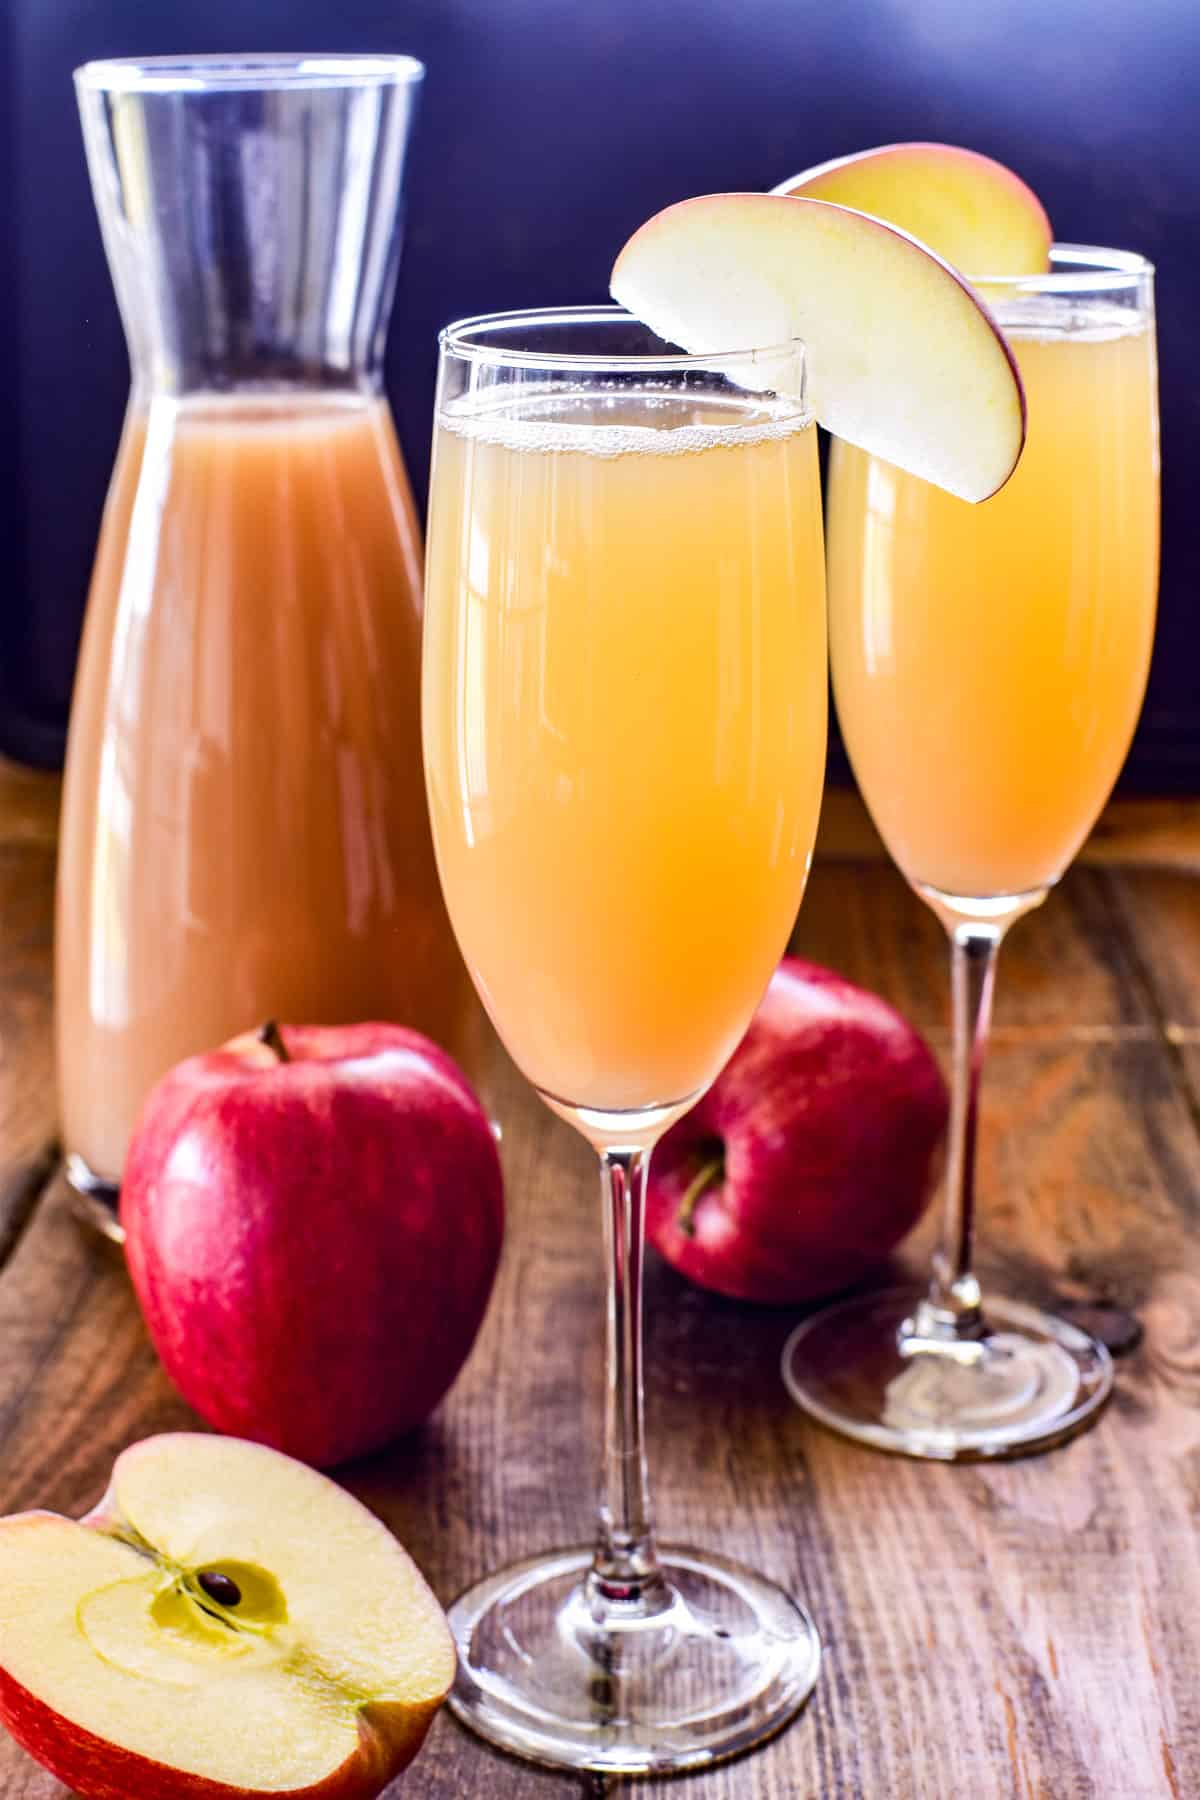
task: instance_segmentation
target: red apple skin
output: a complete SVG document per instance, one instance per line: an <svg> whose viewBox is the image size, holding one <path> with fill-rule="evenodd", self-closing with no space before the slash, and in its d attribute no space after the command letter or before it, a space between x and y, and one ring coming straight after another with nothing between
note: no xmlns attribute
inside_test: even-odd
<svg viewBox="0 0 1200 1800"><path fill-rule="evenodd" d="M502 1177L492 1130L470 1086L450 1058L423 1036L396 1025L374 1023L334 1027L285 1027L286 1064L252 1033L179 1065L149 1095L130 1148L120 1194L128 1265L149 1333L168 1374L194 1409L219 1430L262 1442L322 1468L369 1452L428 1418L456 1377L482 1323L498 1263L504 1222Z"/></svg>
<svg viewBox="0 0 1200 1800"><path fill-rule="evenodd" d="M702 1100L664 1136L651 1158L646 1225L651 1242L674 1267L696 1284L735 1298L774 1304L803 1302L851 1284L884 1258L919 1218L929 1198L933 1162L949 1115L945 1085L929 1048L907 1022L881 998L816 965L788 957L781 963L739 1048ZM725 1173L696 1201L688 1230L679 1212L697 1172L724 1146Z"/></svg>
<svg viewBox="0 0 1200 1800"><path fill-rule="evenodd" d="M0 1668L0 1721L23 1749L67 1787L86 1800L208 1800L263 1800L264 1790L243 1788L176 1769L112 1744L63 1717ZM374 1800L419 1751L439 1705L435 1703L424 1709L409 1709L402 1735L391 1738L361 1723L359 1750L319 1783L287 1790L283 1800Z"/></svg>

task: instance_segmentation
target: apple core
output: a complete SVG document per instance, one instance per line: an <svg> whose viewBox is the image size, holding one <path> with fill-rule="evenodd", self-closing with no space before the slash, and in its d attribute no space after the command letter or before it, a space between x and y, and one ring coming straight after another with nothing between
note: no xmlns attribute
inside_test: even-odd
<svg viewBox="0 0 1200 1800"><path fill-rule="evenodd" d="M0 1521L0 1718L20 1743L85 1800L135 1792L141 1800L202 1800L303 1793L307 1800L372 1800L416 1753L454 1675L454 1650L441 1610L409 1557L382 1524L348 1494L309 1468L262 1446L227 1438L176 1433L137 1445L119 1458L105 1501L83 1522L33 1512Z"/></svg>

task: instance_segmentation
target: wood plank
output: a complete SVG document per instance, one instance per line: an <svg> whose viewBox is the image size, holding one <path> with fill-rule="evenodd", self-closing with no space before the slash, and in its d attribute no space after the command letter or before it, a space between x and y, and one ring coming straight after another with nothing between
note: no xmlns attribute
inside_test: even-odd
<svg viewBox="0 0 1200 1800"><path fill-rule="evenodd" d="M1081 853L1088 863L1123 868L1172 868L1184 873L1200 874L1200 798L1121 798L1110 802Z"/></svg>
<svg viewBox="0 0 1200 1800"><path fill-rule="evenodd" d="M16 1242L53 1163L56 1122L51 1020L51 988L54 845L31 836L9 841L0 834L0 1267Z"/></svg>
<svg viewBox="0 0 1200 1800"><path fill-rule="evenodd" d="M1114 933L1112 904L1107 875L1075 867L1041 907L1016 923L1002 949L998 966L994 1029L997 1041L1010 1034L1091 1040L1154 1036L1158 1023L1125 934ZM818 862L813 870L792 943L793 952L838 969L851 980L882 993L935 1042L944 1041L948 1024L950 953L945 931L891 864Z"/></svg>
<svg viewBox="0 0 1200 1800"><path fill-rule="evenodd" d="M982 1154L984 1274L1023 1296L1102 1300L1137 1310L1147 1329L1143 1348L1121 1364L1117 1401L1092 1433L1053 1455L1005 1467L943 1469L884 1458L827 1436L792 1409L778 1379L778 1355L794 1316L727 1303L690 1287L653 1256L649 1273L648 1407L662 1532L747 1557L808 1597L829 1646L824 1676L804 1718L753 1759L688 1781L696 1800L907 1800L1181 1796L1200 1791L1200 1551L1193 1524L1200 1487L1200 1140L1138 972L1137 906L1111 913L1106 878L1081 870L1025 929L1030 947L1007 963L1009 1029L999 1034L989 1070ZM511 1224L501 1279L479 1346L448 1403L425 1430L343 1476L410 1544L444 1600L501 1560L588 1535L599 1416L600 1255L595 1173L588 1150L542 1109L499 1053L484 1086L503 1129ZM59 1189L39 1209L0 1280L0 1511L38 1504L77 1514L99 1495L116 1451L136 1437L189 1422L149 1349L118 1256L74 1225ZM817 871L801 943L886 993L934 1030L946 1004L942 942L918 903L885 868L846 865ZM495 1756L443 1717L402 1789L413 1800L547 1800L599 1790ZM63 1791L8 1743L0 1745L0 1791L16 1800L60 1800ZM652 1781L647 1796L685 1791Z"/></svg>
<svg viewBox="0 0 1200 1800"><path fill-rule="evenodd" d="M1135 879L1126 870L1114 870L1109 877L1113 906L1138 954L1138 975L1179 1070L1200 1128L1200 886L1195 877L1175 870L1140 871Z"/></svg>
<svg viewBox="0 0 1200 1800"><path fill-rule="evenodd" d="M0 756L0 844L24 843L51 846L56 842L62 778L56 774L28 768Z"/></svg>
<svg viewBox="0 0 1200 1800"><path fill-rule="evenodd" d="M1140 972L1169 1039L1183 1043L1200 1036L1200 884L1194 877L1174 871L1144 871L1135 876L1117 870L1108 878L1114 906L1141 952Z"/></svg>

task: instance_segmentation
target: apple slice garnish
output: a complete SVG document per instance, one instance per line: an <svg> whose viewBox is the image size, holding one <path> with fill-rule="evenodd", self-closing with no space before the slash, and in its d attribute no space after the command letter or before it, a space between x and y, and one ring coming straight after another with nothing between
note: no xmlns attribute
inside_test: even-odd
<svg viewBox="0 0 1200 1800"><path fill-rule="evenodd" d="M860 210L907 231L959 269L978 277L1043 273L1048 267L1052 234L1049 220L1037 196L1017 175L997 161L962 147L929 142L912 142L882 146L820 164L777 185L773 193L828 201Z"/></svg>
<svg viewBox="0 0 1200 1800"><path fill-rule="evenodd" d="M36 1511L0 1520L0 1718L20 1744L84 1799L136 1794L139 1800L230 1800L287 1794L293 1800L372 1800L415 1755L453 1680L456 1651L441 1609L411 1559L378 1519L327 1478L278 1452L237 1439L177 1433L147 1439L119 1456L104 1501L82 1522Z"/></svg>
<svg viewBox="0 0 1200 1800"><path fill-rule="evenodd" d="M721 194L683 201L657 214L635 233L618 256L610 281L612 296L664 338L696 354L718 354L802 339L807 347L807 395L818 422L840 437L970 501L984 500L1004 484L1019 459L1025 428L1024 397L1015 361L991 315L956 271L905 233L863 213L822 201L761 194ZM758 360L754 385L773 388L788 365L764 352ZM735 379L747 385L744 366Z"/></svg>

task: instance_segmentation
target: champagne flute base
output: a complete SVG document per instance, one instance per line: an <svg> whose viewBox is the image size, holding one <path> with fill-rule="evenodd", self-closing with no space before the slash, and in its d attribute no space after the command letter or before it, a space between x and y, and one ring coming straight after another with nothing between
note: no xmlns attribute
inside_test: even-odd
<svg viewBox="0 0 1200 1800"><path fill-rule="evenodd" d="M783 1351L782 1375L792 1397L805 1412L835 1432L883 1450L929 1460L964 1461L1027 1455L1065 1441L1092 1421L1112 1391L1112 1361L1105 1347L1074 1325L1019 1302L985 1298L983 1334L965 1339L916 1336L911 1324L925 1293L914 1286L857 1297L821 1311L794 1330Z"/></svg>
<svg viewBox="0 0 1200 1800"><path fill-rule="evenodd" d="M815 1685L820 1661L820 1642L808 1613L773 1583L733 1561L687 1548L665 1547L660 1555L664 1580L647 1599L628 1605L595 1599L589 1588L592 1548L576 1548L533 1557L486 1578L457 1601L448 1614L459 1652L459 1673L449 1706L464 1725L505 1751L546 1766L631 1775L698 1769L748 1750L781 1730L794 1717Z"/></svg>

